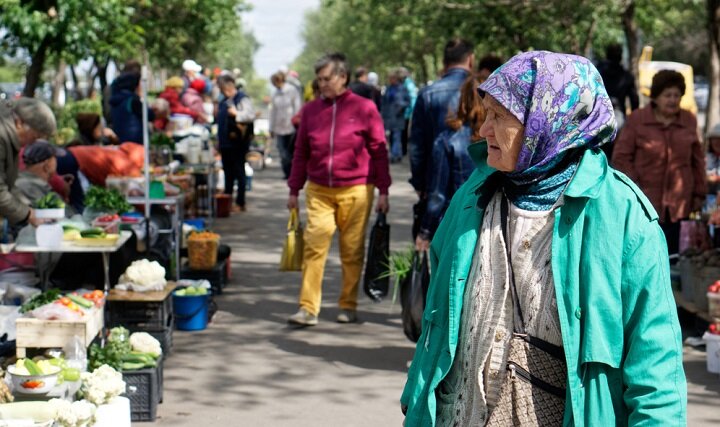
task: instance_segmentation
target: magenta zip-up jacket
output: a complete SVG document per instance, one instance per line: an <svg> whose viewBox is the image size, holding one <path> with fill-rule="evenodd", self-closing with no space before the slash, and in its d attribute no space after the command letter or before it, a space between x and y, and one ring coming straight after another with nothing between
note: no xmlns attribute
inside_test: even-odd
<svg viewBox="0 0 720 427"><path fill-rule="evenodd" d="M365 184L373 184L378 188L381 195L387 195L391 182L383 121L374 102L354 94L347 89L344 93L332 100L317 99L302 107L300 125L297 134L291 172L288 182L290 195L297 196L307 180L319 185L329 187L344 187Z"/></svg>

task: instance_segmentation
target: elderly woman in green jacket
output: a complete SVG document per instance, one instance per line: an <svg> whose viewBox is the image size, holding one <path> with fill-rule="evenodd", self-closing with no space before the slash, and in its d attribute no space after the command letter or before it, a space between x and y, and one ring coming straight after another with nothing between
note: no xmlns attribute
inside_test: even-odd
<svg viewBox="0 0 720 427"><path fill-rule="evenodd" d="M616 131L612 106L595 66L583 57L539 51L516 55L479 87L487 114L479 133L486 139L470 146L469 151L478 168L454 197L431 245L432 278L420 337L401 400L406 426L454 425L467 426L531 425L684 425L686 416L686 384L682 364L681 335L670 286L666 244L653 207L628 177L610 167L599 146L613 140Z"/></svg>

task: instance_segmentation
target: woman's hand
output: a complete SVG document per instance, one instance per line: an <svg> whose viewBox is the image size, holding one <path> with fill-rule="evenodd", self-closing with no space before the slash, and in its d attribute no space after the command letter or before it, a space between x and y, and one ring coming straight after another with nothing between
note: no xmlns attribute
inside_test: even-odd
<svg viewBox="0 0 720 427"><path fill-rule="evenodd" d="M296 196L292 196L291 194L288 199L287 206L288 210L298 209L298 197Z"/></svg>
<svg viewBox="0 0 720 427"><path fill-rule="evenodd" d="M376 212L381 212L385 214L389 211L389 206L388 195L380 195L376 206Z"/></svg>
<svg viewBox="0 0 720 427"><path fill-rule="evenodd" d="M426 239L422 236L418 235L416 238L415 243L416 250L419 252L424 252L429 250L430 244L430 240Z"/></svg>

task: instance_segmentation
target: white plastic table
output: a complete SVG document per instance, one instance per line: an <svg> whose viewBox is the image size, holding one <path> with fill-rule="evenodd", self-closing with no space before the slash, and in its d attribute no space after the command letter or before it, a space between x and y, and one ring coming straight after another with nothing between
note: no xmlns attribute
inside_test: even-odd
<svg viewBox="0 0 720 427"><path fill-rule="evenodd" d="M113 245L103 246L83 246L75 244L73 241L63 241L60 247L53 248L44 246L23 244L17 245L14 250L17 252L40 253L99 253L102 255L104 278L104 289L105 293L109 292L111 285L109 275L109 260L110 254L119 250L128 240L133 233L129 231L121 231L118 239ZM48 283L43 283L43 289Z"/></svg>

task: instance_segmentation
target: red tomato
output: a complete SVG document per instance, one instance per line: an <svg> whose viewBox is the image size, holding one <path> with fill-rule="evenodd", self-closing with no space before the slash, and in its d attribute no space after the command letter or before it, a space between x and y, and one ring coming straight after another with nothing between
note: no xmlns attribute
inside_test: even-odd
<svg viewBox="0 0 720 427"><path fill-rule="evenodd" d="M26 381L21 384L23 388L32 389L38 388L44 386L44 382L43 381L35 380L30 380Z"/></svg>
<svg viewBox="0 0 720 427"><path fill-rule="evenodd" d="M713 334L718 334L718 330L717 325L713 323L714 324L710 324L709 329L709 331Z"/></svg>

